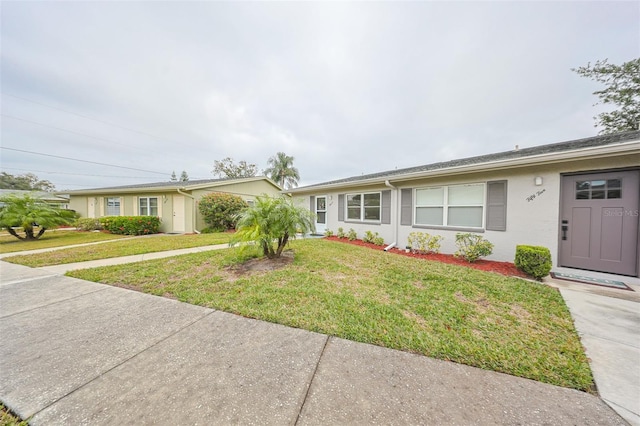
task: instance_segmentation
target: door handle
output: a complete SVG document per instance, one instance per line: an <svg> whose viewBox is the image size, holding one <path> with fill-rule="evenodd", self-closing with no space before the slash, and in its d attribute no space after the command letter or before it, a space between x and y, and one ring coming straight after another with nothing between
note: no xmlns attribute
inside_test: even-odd
<svg viewBox="0 0 640 426"><path fill-rule="evenodd" d="M568 220L562 220L562 224L561 228L562 232L562 240L567 240L568 222Z"/></svg>

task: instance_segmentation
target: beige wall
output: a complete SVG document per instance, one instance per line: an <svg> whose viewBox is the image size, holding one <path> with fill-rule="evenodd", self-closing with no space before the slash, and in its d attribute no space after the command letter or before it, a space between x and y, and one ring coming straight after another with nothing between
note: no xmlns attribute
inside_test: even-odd
<svg viewBox="0 0 640 426"><path fill-rule="evenodd" d="M130 216L139 215L139 205L138 201L140 197L158 197L158 214L161 219L160 231L167 233L174 232L174 196L184 196L184 210L182 215L184 219L184 226L180 227L187 233L202 229L206 226L197 208L197 200L206 194L213 192L222 192L235 194L247 201L255 200L256 196L264 194L272 196L279 196L280 192L276 187L264 180L258 180L249 182L242 182L230 185L216 186L195 190L191 193L181 194L176 190L160 192L145 192L114 194L104 193L93 195L70 195L69 207L77 212L83 217L102 217L106 215L106 198L118 196L121 200L121 215ZM93 216L88 210L88 199L94 200Z"/></svg>

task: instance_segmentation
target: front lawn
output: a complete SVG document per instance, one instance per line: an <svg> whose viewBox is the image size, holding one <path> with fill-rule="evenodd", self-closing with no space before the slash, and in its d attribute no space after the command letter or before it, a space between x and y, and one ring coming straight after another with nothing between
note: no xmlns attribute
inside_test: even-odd
<svg viewBox="0 0 640 426"><path fill-rule="evenodd" d="M0 253L10 253L22 251L56 247L117 239L126 238L127 236L98 232L84 232L73 230L47 230L40 239L32 241L26 241L20 240L4 231L0 235Z"/></svg>
<svg viewBox="0 0 640 426"><path fill-rule="evenodd" d="M158 235L148 236L103 244L64 249L43 253L15 256L4 258L5 261L32 267L38 267L110 258L187 248L228 243L232 235L231 233L213 233L211 234L162 236Z"/></svg>
<svg viewBox="0 0 640 426"><path fill-rule="evenodd" d="M416 259L336 242L315 239L294 241L291 245L295 252L295 260L283 269L242 274L226 266L237 262L235 249L185 255L173 258L69 272L69 276L120 286L259 319L358 341L416 353L585 391L592 391L593 382L588 363L568 310L558 291L541 284L458 266Z"/></svg>

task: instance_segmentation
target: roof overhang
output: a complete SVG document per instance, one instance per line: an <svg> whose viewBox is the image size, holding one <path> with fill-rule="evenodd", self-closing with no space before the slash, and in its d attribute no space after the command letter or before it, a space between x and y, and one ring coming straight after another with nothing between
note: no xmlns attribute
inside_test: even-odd
<svg viewBox="0 0 640 426"><path fill-rule="evenodd" d="M579 160L588 160L628 155L640 154L640 139L615 144L583 148L554 153L547 153L523 157L449 167L403 174L391 174L368 179L356 179L348 181L307 186L286 191L292 195L299 194L351 187L362 186L383 185L387 183L400 183L423 179L491 171L563 163Z"/></svg>

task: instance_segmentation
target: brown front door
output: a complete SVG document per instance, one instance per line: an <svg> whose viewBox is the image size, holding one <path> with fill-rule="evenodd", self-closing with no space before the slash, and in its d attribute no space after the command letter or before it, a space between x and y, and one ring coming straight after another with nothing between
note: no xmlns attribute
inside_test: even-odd
<svg viewBox="0 0 640 426"><path fill-rule="evenodd" d="M640 187L640 170L579 175L563 176L562 181L563 194L560 229L561 235L560 266L570 267L633 276L637 275L638 247L638 234Z"/></svg>

